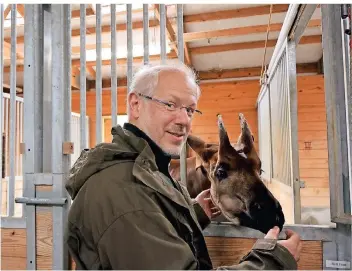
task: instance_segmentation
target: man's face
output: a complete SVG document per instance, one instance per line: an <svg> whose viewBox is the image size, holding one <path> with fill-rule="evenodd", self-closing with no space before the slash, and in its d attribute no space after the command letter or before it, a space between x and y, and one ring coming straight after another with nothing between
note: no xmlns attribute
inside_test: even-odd
<svg viewBox="0 0 352 271"><path fill-rule="evenodd" d="M177 108L173 111L168 111L167 106L158 102L140 97L140 106L138 122L138 126L157 144L166 152L172 155L179 155L190 131L192 118L187 112L185 108L180 109L180 106L186 106L195 109L197 105L196 91L195 86L190 83L182 73L178 72L160 72L157 88L151 96L156 99L166 102L175 104Z"/></svg>

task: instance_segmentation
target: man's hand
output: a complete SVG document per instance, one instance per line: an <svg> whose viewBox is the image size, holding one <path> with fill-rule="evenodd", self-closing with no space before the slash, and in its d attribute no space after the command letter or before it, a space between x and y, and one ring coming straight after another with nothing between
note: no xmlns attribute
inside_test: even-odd
<svg viewBox="0 0 352 271"><path fill-rule="evenodd" d="M195 199L203 209L209 218L210 219L217 217L221 213L217 207L215 207L210 197L210 189L209 189L202 191Z"/></svg>
<svg viewBox="0 0 352 271"><path fill-rule="evenodd" d="M281 240L277 242L280 244L289 250L289 251L293 256L297 262L299 261L302 244L299 235L293 231L289 229L285 230L288 239L286 240ZM279 231L279 229L276 225L274 228L270 230L264 238L267 239L278 239Z"/></svg>

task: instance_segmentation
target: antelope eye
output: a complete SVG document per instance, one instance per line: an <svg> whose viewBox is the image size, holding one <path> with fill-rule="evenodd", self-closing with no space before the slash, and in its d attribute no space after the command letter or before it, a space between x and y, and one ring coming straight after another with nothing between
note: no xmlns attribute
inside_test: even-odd
<svg viewBox="0 0 352 271"><path fill-rule="evenodd" d="M226 171L222 168L221 167L217 169L215 173L216 178L220 181L226 178L227 178L228 174L227 176L227 171Z"/></svg>

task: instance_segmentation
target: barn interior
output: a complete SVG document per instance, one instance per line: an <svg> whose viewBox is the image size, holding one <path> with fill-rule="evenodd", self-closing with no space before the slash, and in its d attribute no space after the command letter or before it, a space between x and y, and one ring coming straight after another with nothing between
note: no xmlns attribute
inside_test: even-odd
<svg viewBox="0 0 352 271"><path fill-rule="evenodd" d="M75 148L70 158L72 166L83 148L93 148L98 142L111 142L113 81L116 80L117 97L116 108L118 125L127 122L126 101L129 78L129 53L132 53L132 74L145 64L145 48L149 49L149 64L158 64L162 62L161 42L165 42L166 63L179 62L179 56L183 53L184 62L196 72L202 93L198 106L203 115L194 117L191 133L210 143L218 143L217 114L222 113L231 141L235 142L240 132L239 114L243 113L251 127L257 151L265 154L260 140L263 127L259 127L262 122L258 113L258 99L263 87L262 83L289 10L290 4L183 4L183 30L178 29L177 4L165 4L165 10L158 4L149 4L143 11L143 3L131 5L131 14L127 13L127 4L116 4L116 27L111 26L111 4L101 4L99 11L94 3L85 5L83 18L80 4L71 4L71 120L71 140ZM322 233L337 227L331 218L331 197L329 173L328 130L324 74L322 16L321 5L316 5L296 47L297 123L296 132L299 178L299 193L295 195L293 185L274 178L271 173L271 164L265 164L264 172L265 184L282 204L288 227L299 225L304 228L317 229ZM24 108L27 77L25 73L25 4L16 4L15 31L10 4L3 6L3 64L2 167L1 218L23 218L24 203L14 203L14 198L24 196L23 165L25 124ZM231 237L231 230L226 223L212 224L206 240L215 267L238 261L256 241L257 233L253 233L252 237ZM28 233L24 227L8 226L2 228L2 269L26 269L28 262ZM37 269L51 269L53 265L53 213L49 207L36 207L35 229L37 242L35 256ZM325 267L322 241L317 237L304 241L299 269L321 269ZM10 89L16 87L16 111L15 137L11 135L10 103ZM112 30L116 32L116 72L112 71ZM36 186L37 192L44 197L53 191L50 185ZM80 119L82 114L86 117L85 143L81 139ZM15 167L10 167L11 140L15 141ZM182 30L184 52L179 52L177 39ZM85 94L87 107L81 112L81 97ZM15 172L14 185L9 184L11 170ZM271 130L281 135L280 128L273 123ZM128 14L132 22L129 33ZM42 64L50 69L50 61ZM293 210L299 201L299 210ZM146 33L148 37L147 47L145 41ZM147 32L143 29L147 21ZM85 63L84 74L81 63ZM15 57L15 71L12 63ZM85 29L81 26L84 18ZM143 16L148 10L148 17ZM165 13L165 20L160 19ZM49 40L45 47L51 45ZM11 39L14 34L17 38Z"/></svg>

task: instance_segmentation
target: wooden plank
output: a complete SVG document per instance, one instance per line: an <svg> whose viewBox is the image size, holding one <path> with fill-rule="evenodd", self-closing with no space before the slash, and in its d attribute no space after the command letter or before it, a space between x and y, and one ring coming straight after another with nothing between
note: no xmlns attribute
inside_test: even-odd
<svg viewBox="0 0 352 271"><path fill-rule="evenodd" d="M330 198L328 197L319 197L321 198L313 197L301 197L301 205L305 207L318 207L323 208L329 207L330 202Z"/></svg>
<svg viewBox="0 0 352 271"><path fill-rule="evenodd" d="M306 177L304 178L300 178L305 181L305 184L306 188L314 188L312 187L319 188L329 188L329 179L327 178L310 178Z"/></svg>
<svg viewBox="0 0 352 271"><path fill-rule="evenodd" d="M263 25L258 25L242 27L224 29L207 31L196 32L186 33L184 35L184 41L189 42L198 40L215 38L232 36L249 35L249 34L266 33L267 31L267 24ZM310 21L306 27L321 27L321 19L316 19ZM270 31L280 31L282 27L282 23L274 23L270 25Z"/></svg>
<svg viewBox="0 0 352 271"><path fill-rule="evenodd" d="M36 233L37 239L36 252L37 270L47 270L52 268L52 241L53 237L52 224L52 211L36 211ZM36 208L39 209L41 208Z"/></svg>
<svg viewBox="0 0 352 271"><path fill-rule="evenodd" d="M318 187L320 188L305 188L300 190L301 197L323 197L327 198L330 197L330 189L328 188L322 188Z"/></svg>
<svg viewBox="0 0 352 271"><path fill-rule="evenodd" d="M238 18L248 17L252 16L265 15L270 13L270 4L265 6L253 7L237 9L229 10L225 10L196 14L188 15L184 16L184 22L186 23L201 22L227 19ZM289 5L285 4L277 4L273 5L272 14L281 13L287 11Z"/></svg>
<svg viewBox="0 0 352 271"><path fill-rule="evenodd" d="M243 42L239 43L235 43L216 45L197 47L190 48L191 53L194 54L205 54L223 52L228 51L243 50L263 48L265 47L265 40L261 40L259 41ZM322 39L321 35L316 35L312 36L303 36L300 41L299 44L310 44L321 43ZM272 39L267 41L266 46L268 48L274 47L277 43L277 39Z"/></svg>
<svg viewBox="0 0 352 271"><path fill-rule="evenodd" d="M300 169L328 169L328 159L323 159L319 158L315 159L311 158L304 158L300 157L299 164Z"/></svg>

